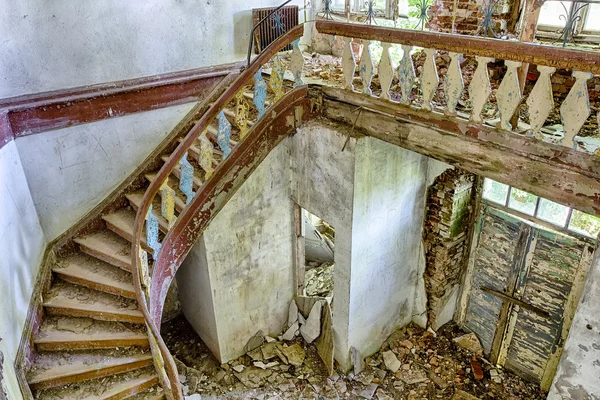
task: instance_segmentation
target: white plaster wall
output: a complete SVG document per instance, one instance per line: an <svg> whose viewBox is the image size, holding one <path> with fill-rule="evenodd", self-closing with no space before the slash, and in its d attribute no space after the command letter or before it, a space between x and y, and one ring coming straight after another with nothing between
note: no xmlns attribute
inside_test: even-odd
<svg viewBox="0 0 600 400"><path fill-rule="evenodd" d="M90 0L39 1L35 0L0 0L0 98L132 78L225 63L245 58L252 24L251 8L278 6L283 0L150 0L146 1ZM291 4L303 5L303 0L294 0Z"/></svg>
<svg viewBox="0 0 600 400"><path fill-rule="evenodd" d="M20 155L27 180L46 240L51 241L70 227L98 204L129 175L130 175L180 121L193 106L193 103L119 117L19 138L15 141Z"/></svg>
<svg viewBox="0 0 600 400"><path fill-rule="evenodd" d="M427 167L427 158L418 154L397 147L374 138L366 137L358 141L356 151L352 237L352 268L350 292L350 321L349 344L359 350L364 357L378 350L382 342L396 329L411 322L421 259L420 249Z"/></svg>
<svg viewBox="0 0 600 400"><path fill-rule="evenodd" d="M201 236L196 243L180 267L176 275L179 297L183 313L188 321L192 325L203 341L214 354L219 354L220 352L214 305L215 300L211 286L211 278L208 265L204 236Z"/></svg>
<svg viewBox="0 0 600 400"><path fill-rule="evenodd" d="M260 330L274 336L280 334L287 319L289 303L294 298L293 205L290 197L289 156L289 138L276 147L258 167L213 220L204 234L219 344L219 353L215 354L222 362L227 362L242 355L247 341Z"/></svg>
<svg viewBox="0 0 600 400"><path fill-rule="evenodd" d="M595 400L600 399L600 321L599 317L600 313L600 252L596 251L583 293L575 314L553 382L548 396L548 400L559 400L576 399Z"/></svg>
<svg viewBox="0 0 600 400"><path fill-rule="evenodd" d="M45 246L44 236L26 183L26 179L14 141L0 149L0 291L3 299L0 304L0 349L4 354L4 379L9 392L9 398L17 399L21 397L13 366L36 277Z"/></svg>
<svg viewBox="0 0 600 400"><path fill-rule="evenodd" d="M296 203L333 225L336 232L335 244L334 297L333 317L335 357L341 365L346 365L348 361L349 306L350 292L352 232L352 211L354 183L355 149L356 140L352 138L343 153L341 150L348 134L334 125L316 121L303 125L292 139L292 195Z"/></svg>

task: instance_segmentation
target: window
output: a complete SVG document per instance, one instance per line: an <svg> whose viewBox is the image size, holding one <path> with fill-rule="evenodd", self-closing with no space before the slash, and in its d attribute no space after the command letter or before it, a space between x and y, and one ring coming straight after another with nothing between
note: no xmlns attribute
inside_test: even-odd
<svg viewBox="0 0 600 400"><path fill-rule="evenodd" d="M573 21L572 30L573 40L577 41L588 40L595 41L600 40L600 2L592 3L582 2L554 1L546 0L541 9L538 21L538 36L562 41L564 39L563 32L569 18ZM567 37L567 43L571 39Z"/></svg>
<svg viewBox="0 0 600 400"><path fill-rule="evenodd" d="M400 15L408 15L408 0L373 0L374 2L373 7L376 12L378 18L391 18L393 13L392 8L396 5L399 9ZM368 8L368 1L364 0L350 0L350 12L363 15ZM331 0L331 9L337 13L344 13L345 11L346 0Z"/></svg>
<svg viewBox="0 0 600 400"><path fill-rule="evenodd" d="M484 200L509 209L515 211L517 215L527 216L531 219L540 220L550 224L561 230L565 230L589 237L593 238L597 237L600 232L600 218L593 216L543 198L539 197L527 192L486 178L484 181L482 196Z"/></svg>

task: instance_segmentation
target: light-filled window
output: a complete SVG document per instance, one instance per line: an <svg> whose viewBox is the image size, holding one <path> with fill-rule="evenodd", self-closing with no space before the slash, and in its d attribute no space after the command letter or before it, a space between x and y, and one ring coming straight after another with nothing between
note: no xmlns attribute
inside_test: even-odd
<svg viewBox="0 0 600 400"><path fill-rule="evenodd" d="M589 4L587 12L587 16L584 27L586 31L593 31L597 32L600 31L600 4Z"/></svg>
<svg viewBox="0 0 600 400"><path fill-rule="evenodd" d="M575 40L585 40L592 39L594 42L600 38L600 3L574 2L546 0L541 9L537 26L539 36L546 37L563 38L563 29L567 26L567 22L571 12L573 10L572 19L571 34Z"/></svg>
<svg viewBox="0 0 600 400"><path fill-rule="evenodd" d="M600 232L600 218L590 215L560 204L534 195L530 193L487 178L484 181L482 198L489 202L515 211L517 215L521 214L526 215L551 224L559 228L593 238L597 237Z"/></svg>
<svg viewBox="0 0 600 400"><path fill-rule="evenodd" d="M561 18L561 15L565 15L572 7L573 3L569 2L550 1L546 1L543 5L539 15L538 24L539 26L558 27L563 27L565 24L565 19Z"/></svg>

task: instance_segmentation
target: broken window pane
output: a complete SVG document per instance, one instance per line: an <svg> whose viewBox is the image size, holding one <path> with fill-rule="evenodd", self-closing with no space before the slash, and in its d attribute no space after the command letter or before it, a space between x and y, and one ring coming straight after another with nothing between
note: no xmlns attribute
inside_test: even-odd
<svg viewBox="0 0 600 400"><path fill-rule="evenodd" d="M505 205L507 196L509 191L509 186L486 178L484 182L483 191L483 198L502 205Z"/></svg>
<svg viewBox="0 0 600 400"><path fill-rule="evenodd" d="M533 216L535 212L538 196L536 196L520 189L512 188L510 195L508 206L513 209L529 215Z"/></svg>
<svg viewBox="0 0 600 400"><path fill-rule="evenodd" d="M575 232L591 237L595 238L600 232L600 218L575 210L573 210L572 216L569 225L568 229Z"/></svg>
<svg viewBox="0 0 600 400"><path fill-rule="evenodd" d="M560 204L541 198L539 206L537 213L537 217L543 220L559 226L564 227L567 221L569 213L569 208Z"/></svg>

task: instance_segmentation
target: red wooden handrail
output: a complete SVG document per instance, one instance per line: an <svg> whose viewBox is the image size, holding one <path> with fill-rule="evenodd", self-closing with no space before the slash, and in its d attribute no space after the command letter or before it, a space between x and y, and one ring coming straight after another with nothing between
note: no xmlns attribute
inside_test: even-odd
<svg viewBox="0 0 600 400"><path fill-rule="evenodd" d="M172 396L177 399L181 398L181 388L174 360L162 338L158 326L161 318L154 319L148 310L141 281L139 252L146 216L154 198L158 193L162 184L172 172L179 161L199 137L208 127L224 107L243 86L246 82L250 80L259 69L285 46L302 36L304 25L298 25L290 30L270 44L238 77L208 110L194 126L164 164L144 194L141 204L136 214L132 247L132 271L137 300L145 320L153 336L155 337L162 356L165 362L165 368L172 387ZM159 263L155 263L153 277L161 267ZM169 251L168 247L163 249L163 253Z"/></svg>

